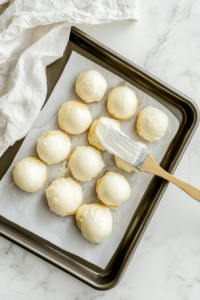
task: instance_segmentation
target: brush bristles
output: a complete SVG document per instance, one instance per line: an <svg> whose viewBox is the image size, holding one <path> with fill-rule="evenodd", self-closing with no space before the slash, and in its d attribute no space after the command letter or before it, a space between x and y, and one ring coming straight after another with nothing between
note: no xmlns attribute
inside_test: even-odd
<svg viewBox="0 0 200 300"><path fill-rule="evenodd" d="M119 131L117 131L110 126L107 126L107 130L105 136L102 138L101 143L102 145L108 152L113 154L117 156L126 162L133 166L139 170L149 153L148 151L133 141L127 136L123 133Z"/></svg>

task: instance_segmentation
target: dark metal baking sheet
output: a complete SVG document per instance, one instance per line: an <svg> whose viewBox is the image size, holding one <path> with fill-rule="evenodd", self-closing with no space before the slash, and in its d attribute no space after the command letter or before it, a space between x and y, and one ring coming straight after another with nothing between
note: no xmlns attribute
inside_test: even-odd
<svg viewBox="0 0 200 300"><path fill-rule="evenodd" d="M73 50L105 68L129 82L161 103L165 106L175 115L179 122L179 129L167 150L160 165L168 172L173 173L179 162L185 150L199 123L199 110L195 103L190 99L147 72L96 41L76 28L72 26L69 42L62 58L47 67L47 74L48 90L46 101L47 101L56 84ZM115 253L107 266L104 270L71 253L67 252L0 216L0 235L24 248L82 281L94 288L100 290L107 290L112 288L117 285L122 277L153 214L167 186L167 182L159 177L154 176L147 189L137 209L134 214L121 242ZM0 180L8 169L21 145L23 140L16 142L14 146L10 147L0 159Z"/></svg>

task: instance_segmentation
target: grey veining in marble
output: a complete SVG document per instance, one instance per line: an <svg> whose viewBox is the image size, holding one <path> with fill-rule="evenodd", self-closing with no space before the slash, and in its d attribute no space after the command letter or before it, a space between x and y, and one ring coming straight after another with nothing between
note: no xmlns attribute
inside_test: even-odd
<svg viewBox="0 0 200 300"><path fill-rule="evenodd" d="M200 204L192 199L178 188L170 184L126 272L120 284L112 290L105 292L96 291L24 250L0 237L0 300L26 299L49 300L97 300L101 299L134 300L200 300ZM155 0L150 1L141 0L140 9L141 21L133 23L126 22L92 27L88 26L78 26L82 30L147 70L195 100L200 108L200 2L196 0L163 1ZM200 188L200 127L199 127L174 175Z"/></svg>

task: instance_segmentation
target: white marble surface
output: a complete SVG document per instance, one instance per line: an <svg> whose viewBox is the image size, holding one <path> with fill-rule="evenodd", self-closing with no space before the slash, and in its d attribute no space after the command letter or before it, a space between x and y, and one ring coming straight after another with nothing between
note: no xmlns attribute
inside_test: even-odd
<svg viewBox="0 0 200 300"><path fill-rule="evenodd" d="M127 300L131 299L138 300L180 300L200 300L200 204L195 201L174 186L170 184L120 284L115 288L106 292L96 291L24 250L0 237L0 300L24 299L51 300L81 300L108 299ZM130 23L126 22L92 27L88 26L79 26L79 28L124 56L155 75L195 100L200 108L200 2L196 0L164 1L154 0L150 1L141 0L140 10L141 20L136 23ZM175 173L178 177L200 188L200 127L199 127Z"/></svg>

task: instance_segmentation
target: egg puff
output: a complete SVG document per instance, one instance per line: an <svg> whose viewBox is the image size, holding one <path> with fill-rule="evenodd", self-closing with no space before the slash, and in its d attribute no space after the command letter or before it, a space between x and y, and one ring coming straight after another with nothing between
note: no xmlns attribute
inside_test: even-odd
<svg viewBox="0 0 200 300"><path fill-rule="evenodd" d="M104 176L97 181L96 189L97 195L99 200L103 202L103 204L113 209L117 208L119 206L127 200L128 200L131 194L131 188L129 183L125 177L123 175L116 172L107 172Z"/></svg>
<svg viewBox="0 0 200 300"><path fill-rule="evenodd" d="M58 115L58 122L61 129L62 129L67 133L77 135L82 133L86 131L90 126L92 122L92 117L90 112L86 104L84 104L79 101L72 100L67 102L63 104L59 110Z"/></svg>
<svg viewBox="0 0 200 300"><path fill-rule="evenodd" d="M58 215L63 217L66 216L71 215L75 215L76 211L79 207L81 204L83 200L83 195L81 186L75 181L72 179L68 177L69 178L58 178L52 182L45 192L46 192L46 196L49 207L51 211Z"/></svg>
<svg viewBox="0 0 200 300"><path fill-rule="evenodd" d="M29 193L33 193L37 191L43 186L46 181L47 177L47 173L46 172L47 168L45 164L40 160L38 158L32 157L27 157L18 162L15 166L13 172L13 176L14 182L20 189Z"/></svg>
<svg viewBox="0 0 200 300"><path fill-rule="evenodd" d="M37 152L40 159L50 165L64 161L68 156L70 152L71 148L71 141L69 137L62 131L58 130L54 130L44 133L37 141Z"/></svg>
<svg viewBox="0 0 200 300"><path fill-rule="evenodd" d="M102 157L99 151L93 147L89 146L77 146L73 152L70 156L68 162L68 167L71 171L72 175L78 180L83 181L90 181L91 179L96 177L102 170L105 165L102 159Z"/></svg>
<svg viewBox="0 0 200 300"><path fill-rule="evenodd" d="M136 94L133 90L126 86L120 86L110 91L107 101L107 108L109 113L114 117L121 120L125 120L131 118L135 113L137 109L138 105L138 99Z"/></svg>
<svg viewBox="0 0 200 300"><path fill-rule="evenodd" d="M91 204L84 204L80 206L76 213L76 222L78 227L81 231L83 237L90 241L94 243L100 243L104 241L110 234L112 230L113 219L111 214L109 208L104 205L97 203L93 203Z"/></svg>
<svg viewBox="0 0 200 300"><path fill-rule="evenodd" d="M80 74L76 82L76 87L75 89L78 96L84 101L89 103L94 102L99 102L103 97L107 88L107 83L105 79L100 72L99 72L95 70L89 70L82 73Z"/></svg>
<svg viewBox="0 0 200 300"><path fill-rule="evenodd" d="M136 131L140 136L142 138L150 142L158 142L165 134L167 130L169 124L169 120L167 115L162 111L154 107L150 106L148 106L141 110L139 114L138 115L136 125Z"/></svg>
<svg viewBox="0 0 200 300"><path fill-rule="evenodd" d="M120 125L119 121L112 118L106 117L102 117L100 118L95 120L92 124L89 131L88 136L88 140L91 145L95 147L99 150L105 151L105 150L101 144L97 136L95 131L97 126L100 121L105 121L108 125L113 126L116 130L121 131Z"/></svg>

